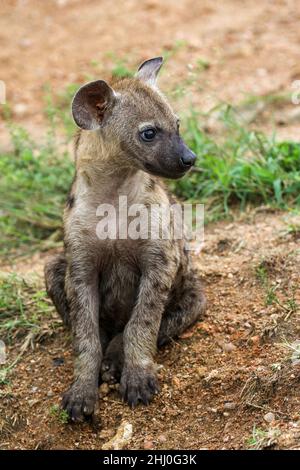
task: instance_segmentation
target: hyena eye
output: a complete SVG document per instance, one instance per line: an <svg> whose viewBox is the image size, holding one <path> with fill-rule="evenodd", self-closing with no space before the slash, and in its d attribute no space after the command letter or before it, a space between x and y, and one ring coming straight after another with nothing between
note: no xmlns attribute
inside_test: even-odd
<svg viewBox="0 0 300 470"><path fill-rule="evenodd" d="M157 133L157 130L154 128L148 128L140 132L141 139L146 142L150 142L153 141Z"/></svg>

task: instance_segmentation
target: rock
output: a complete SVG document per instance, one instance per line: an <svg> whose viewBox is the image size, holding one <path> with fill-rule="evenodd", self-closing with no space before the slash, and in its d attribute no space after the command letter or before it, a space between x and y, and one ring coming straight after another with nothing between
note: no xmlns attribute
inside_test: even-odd
<svg viewBox="0 0 300 470"><path fill-rule="evenodd" d="M143 446L145 450L149 450L153 449L154 445L152 440L145 439L144 444L144 446Z"/></svg>
<svg viewBox="0 0 300 470"><path fill-rule="evenodd" d="M264 415L264 419L267 423L271 423L275 420L275 416L274 413L270 412L269 412Z"/></svg>
<svg viewBox="0 0 300 470"><path fill-rule="evenodd" d="M133 430L132 424L126 421L122 421L115 435L115 436L102 446L102 450L121 450L130 442L132 438Z"/></svg>
<svg viewBox="0 0 300 470"><path fill-rule="evenodd" d="M215 414L219 411L218 410L217 408L209 408L211 407L207 408L210 409L208 410Z"/></svg>
<svg viewBox="0 0 300 470"><path fill-rule="evenodd" d="M112 438L114 434L114 430L112 429L104 429L100 431L99 437L102 439L108 439Z"/></svg>
<svg viewBox="0 0 300 470"><path fill-rule="evenodd" d="M175 376L172 378L172 380L173 384L177 387L179 388L181 383L179 378Z"/></svg>
<svg viewBox="0 0 300 470"><path fill-rule="evenodd" d="M28 109L28 106L24 103L17 103L13 108L13 113L18 116L22 116L25 115Z"/></svg>
<svg viewBox="0 0 300 470"><path fill-rule="evenodd" d="M100 396L103 397L107 395L108 395L110 388L109 390L109 386L106 382L102 383L99 389Z"/></svg>
<svg viewBox="0 0 300 470"><path fill-rule="evenodd" d="M167 442L167 439L165 435L159 435L158 437L158 441L163 443Z"/></svg>
<svg viewBox="0 0 300 470"><path fill-rule="evenodd" d="M32 44L32 40L29 38L23 37L25 38L22 38L19 42L20 47L25 48L29 48Z"/></svg>
<svg viewBox="0 0 300 470"><path fill-rule="evenodd" d="M58 367L62 365L63 363L64 365L64 358L62 357L56 357L52 359L52 362L55 367Z"/></svg>
<svg viewBox="0 0 300 470"><path fill-rule="evenodd" d="M217 369L213 369L208 375L209 376L205 377L205 381L208 382L213 379L219 376L219 371Z"/></svg>
<svg viewBox="0 0 300 470"><path fill-rule="evenodd" d="M236 408L236 403L232 402L226 402L224 405L224 409L228 410L232 410Z"/></svg>
<svg viewBox="0 0 300 470"><path fill-rule="evenodd" d="M258 336L253 336L250 338L250 342L251 341L253 345L258 345L260 341L260 337Z"/></svg>
<svg viewBox="0 0 300 470"><path fill-rule="evenodd" d="M197 368L197 374L200 378L205 377L207 372L207 368L205 366L201 366Z"/></svg>
<svg viewBox="0 0 300 470"><path fill-rule="evenodd" d="M222 343L222 348L224 351L225 352L231 352L235 350L236 348L236 346L234 344L230 343L224 343L223 345Z"/></svg>

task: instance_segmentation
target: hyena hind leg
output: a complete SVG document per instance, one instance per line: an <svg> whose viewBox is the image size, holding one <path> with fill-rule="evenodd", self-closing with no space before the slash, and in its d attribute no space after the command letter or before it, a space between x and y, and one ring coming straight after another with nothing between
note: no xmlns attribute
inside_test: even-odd
<svg viewBox="0 0 300 470"><path fill-rule="evenodd" d="M46 287L47 292L53 303L57 311L63 320L65 325L70 326L70 322L69 305L65 292L65 276L67 264L64 254L59 254L50 260L46 265L44 270Z"/></svg>
<svg viewBox="0 0 300 470"><path fill-rule="evenodd" d="M123 336L123 332L113 337L106 348L101 367L101 377L102 381L112 384L120 382L121 375L124 363L124 353Z"/></svg>
<svg viewBox="0 0 300 470"><path fill-rule="evenodd" d="M201 283L199 279L199 273L195 270L191 270L183 280L181 287L176 294L176 300L172 299L167 307L162 319L158 337L158 348L170 342L172 338L176 338L201 317L205 310L206 302Z"/></svg>

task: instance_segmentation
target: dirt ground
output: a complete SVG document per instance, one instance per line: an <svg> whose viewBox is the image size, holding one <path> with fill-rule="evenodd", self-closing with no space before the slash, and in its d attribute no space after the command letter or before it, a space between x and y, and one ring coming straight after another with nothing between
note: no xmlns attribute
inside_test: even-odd
<svg viewBox="0 0 300 470"><path fill-rule="evenodd" d="M109 77L116 58L124 59L132 69L148 57L169 53L171 57L161 76L160 83L165 92L177 86L184 86L187 95L176 100L170 96L179 112L184 112L190 104L206 111L221 101L239 103L248 96L262 96L287 92L294 93L293 83L300 78L299 26L300 14L300 0L263 0L257 3L250 0L201 1L183 0L176 2L169 0L115 0L84 0L7 0L0 3L0 79L6 83L8 101L12 104L13 118L19 121L38 137L43 133L45 85L49 85L55 91L61 91L69 83L85 82L88 76L103 78ZM298 138L300 114L293 104L283 113L281 108L267 121L270 128L279 123L278 132L282 135ZM2 145L7 144L8 138L4 123L0 123L0 134ZM199 62L205 65L202 71Z"/></svg>
<svg viewBox="0 0 300 470"><path fill-rule="evenodd" d="M150 406L131 410L120 401L116 390L102 386L100 404L94 424L66 425L49 412L71 380L72 372L71 344L67 332L61 327L51 336L27 349L12 373L10 386L3 387L0 405L0 449L101 449L116 433L122 422L132 425L132 435L125 447L132 449L236 449L252 447L281 449L300 448L299 389L300 365L293 353L300 335L299 311L294 305L300 304L299 281L299 233L288 229L299 220L290 213L269 213L267 209L261 208L232 222L224 222L207 226L204 250L194 258L200 267L208 301L206 317L178 340L158 354L157 362L163 366L160 370L161 393ZM6 82L8 99L12 104L13 117L32 131L37 138L45 131L43 89L47 82L58 91L70 82L85 81L87 74L95 75L95 67L90 63L96 59L106 78L114 63L108 52L127 58L130 67L165 50L172 51L175 41L185 41L169 61L159 83L167 90L191 77L199 59L207 61L209 65L190 86L188 95L174 101L180 114L189 101L206 109L221 100L239 103L245 96L292 91L292 83L300 78L299 43L300 0L253 2L249 0L203 1L128 0L111 2L107 0L44 0L8 0L0 4L0 79ZM291 104L288 113L294 112L292 119L274 121L280 134L298 139L299 117ZM21 272L37 272L40 276L46 255L36 255L27 263L14 266ZM0 125L0 146L7 146L7 134L3 121ZM20 347L19 343L8 351L10 360L17 356ZM251 442L253 428L258 430Z"/></svg>
<svg viewBox="0 0 300 470"><path fill-rule="evenodd" d="M292 347L296 347L300 332L299 310L294 310L292 302L300 304L299 279L299 235L289 231L287 227L297 222L295 216L283 214L269 214L262 211L244 215L242 219L230 224L218 223L207 228L205 246L201 254L194 256L200 267L208 299L208 311L203 319L170 346L159 352L156 362L162 366L160 370L161 393L148 408L140 406L133 411L122 403L116 390L105 385L100 386L100 406L93 424L67 425L51 414L52 407L59 403L61 395L72 378L72 357L70 339L61 326L53 335L36 344L33 351L29 347L10 377L11 385L4 388L0 405L2 425L0 448L35 449L101 449L116 433L120 425L124 422L133 426L132 437L124 447L132 449L237 449L250 447L253 427L260 431L256 445L261 448L300 448L299 391L300 361L293 357ZM20 349L20 344L9 349L9 356L12 360ZM44 257L35 260L36 271L41 274ZM267 305L270 292L274 292L278 300ZM21 272L32 271L32 262L23 265ZM258 275L263 270L265 279Z"/></svg>

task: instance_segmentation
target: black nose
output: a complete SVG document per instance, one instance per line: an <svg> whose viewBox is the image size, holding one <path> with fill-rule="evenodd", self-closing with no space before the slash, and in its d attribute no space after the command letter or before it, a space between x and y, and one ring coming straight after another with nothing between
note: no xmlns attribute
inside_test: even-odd
<svg viewBox="0 0 300 470"><path fill-rule="evenodd" d="M182 165L184 168L188 168L192 166L195 162L196 158L196 156L191 150L187 148L184 152L180 159L181 166Z"/></svg>

